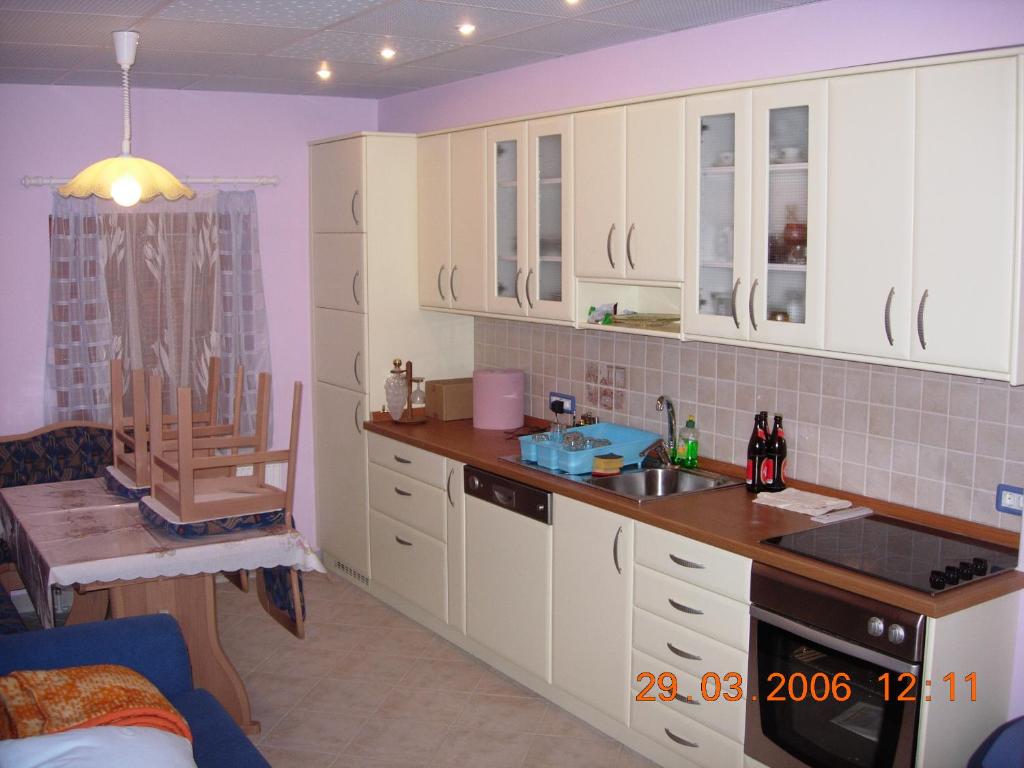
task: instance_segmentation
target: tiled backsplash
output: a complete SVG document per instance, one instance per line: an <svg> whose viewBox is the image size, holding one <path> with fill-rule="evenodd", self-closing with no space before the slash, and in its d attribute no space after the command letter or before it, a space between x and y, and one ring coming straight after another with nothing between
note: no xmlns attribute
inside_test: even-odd
<svg viewBox="0 0 1024 768"><path fill-rule="evenodd" d="M674 401L680 427L691 412L697 417L702 455L742 465L756 410L784 414L792 477L1004 528L1020 529L1021 518L995 511L995 486L1002 481L1024 486L1024 389L984 380L698 342L685 342L504 320L477 318L475 328L475 364L480 367L514 367L527 372L527 413L548 418L547 392L556 391L576 395L578 414L589 409L602 419L665 433L665 415L655 411L655 399L663 393Z"/></svg>

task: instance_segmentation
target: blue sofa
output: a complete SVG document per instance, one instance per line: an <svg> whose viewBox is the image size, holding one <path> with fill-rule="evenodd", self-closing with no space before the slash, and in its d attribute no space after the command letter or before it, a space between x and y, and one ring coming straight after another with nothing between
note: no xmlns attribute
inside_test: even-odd
<svg viewBox="0 0 1024 768"><path fill-rule="evenodd" d="M193 756L199 768L270 768L269 764L214 697L207 690L193 688L188 650L176 621L171 616L158 614L92 623L53 629L0 636L0 676L16 670L46 669L105 663L119 664L137 671L152 682L188 722L193 734Z"/></svg>

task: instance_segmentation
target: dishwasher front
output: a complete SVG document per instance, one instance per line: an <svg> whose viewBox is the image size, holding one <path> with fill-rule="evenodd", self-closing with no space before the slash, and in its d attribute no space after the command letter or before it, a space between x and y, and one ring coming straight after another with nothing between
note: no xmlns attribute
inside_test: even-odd
<svg viewBox="0 0 1024 768"><path fill-rule="evenodd" d="M467 465L464 470L466 545L466 627L467 635L527 671L546 681L551 682L552 506L550 493Z"/></svg>

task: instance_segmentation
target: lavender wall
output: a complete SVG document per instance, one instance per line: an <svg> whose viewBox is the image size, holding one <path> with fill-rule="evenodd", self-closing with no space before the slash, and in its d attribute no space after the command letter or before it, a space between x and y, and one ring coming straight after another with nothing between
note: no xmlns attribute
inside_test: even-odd
<svg viewBox="0 0 1024 768"><path fill-rule="evenodd" d="M827 0L782 11L674 33L521 67L381 100L379 116L381 130L408 131L434 130L552 110L708 86L895 60L1022 44L1024 40L1024 4L1018 0Z"/></svg>
<svg viewBox="0 0 1024 768"><path fill-rule="evenodd" d="M133 93L134 152L162 163L180 175L279 175L280 186L258 189L261 245L274 371L274 407L278 415L290 413L292 381L299 379L305 383L296 512L297 526L314 536L308 254L307 140L377 127L377 104L373 100L139 89ZM26 431L41 425L48 287L47 221L51 194L47 188L23 189L19 182L23 175L67 176L101 157L117 153L120 143L120 91L112 88L0 85L0 301L0 355L3 393L0 399L0 435ZM276 442L283 448L285 437L279 432Z"/></svg>

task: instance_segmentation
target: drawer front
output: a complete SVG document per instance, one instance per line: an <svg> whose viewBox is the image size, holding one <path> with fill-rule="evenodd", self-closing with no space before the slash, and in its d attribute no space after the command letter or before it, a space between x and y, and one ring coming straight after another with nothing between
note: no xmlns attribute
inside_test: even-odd
<svg viewBox="0 0 1024 768"><path fill-rule="evenodd" d="M660 618L640 608L635 608L634 613L634 629L633 644L634 648L700 679L706 672L714 672L723 676L733 671L746 677L747 663L747 654L733 647Z"/></svg>
<svg viewBox="0 0 1024 768"><path fill-rule="evenodd" d="M368 448L370 461L398 472L404 475L441 489L445 489L445 462L444 457L377 434L370 434ZM461 477L452 477L452 483L462 483Z"/></svg>
<svg viewBox="0 0 1024 768"><path fill-rule="evenodd" d="M637 524L636 561L655 570L749 604L751 559L645 524Z"/></svg>
<svg viewBox="0 0 1024 768"><path fill-rule="evenodd" d="M314 311L314 358L318 380L358 392L366 392L365 368L366 364L366 315L332 309L317 307Z"/></svg>
<svg viewBox="0 0 1024 768"><path fill-rule="evenodd" d="M370 514L370 555L373 580L380 583L442 620L447 621L447 601L445 577L445 546L440 542L414 529L371 509Z"/></svg>
<svg viewBox="0 0 1024 768"><path fill-rule="evenodd" d="M365 234L314 234L312 245L311 278L314 306L360 313L366 313L365 290Z"/></svg>
<svg viewBox="0 0 1024 768"><path fill-rule="evenodd" d="M688 717L682 716L663 704L633 701L631 713L631 728L655 741L659 745L699 765L708 768L742 768L744 758L741 744L726 737Z"/></svg>
<svg viewBox="0 0 1024 768"><path fill-rule="evenodd" d="M372 508L404 523L440 541L445 541L445 526L446 504L444 491L371 462L369 466L369 501Z"/></svg>
<svg viewBox="0 0 1024 768"><path fill-rule="evenodd" d="M732 694L727 685L716 691L713 683L708 683L705 692L715 700L706 700L701 691L701 678L687 673L642 652L634 650L632 656L632 680L633 700L638 705L654 706L659 704L711 728L722 735L741 743L744 737L745 714L746 700L741 698L737 701L727 701L721 693ZM636 696L647 686L649 678L644 677L643 682L638 682L637 676L647 671L657 676L667 672L675 675L677 684L676 699L668 702L636 702ZM656 685L646 695L657 698L661 691Z"/></svg>
<svg viewBox="0 0 1024 768"><path fill-rule="evenodd" d="M744 652L748 651L749 631L749 607L744 604L710 591L662 574L638 565L635 570L635 605L670 621L727 644Z"/></svg>

